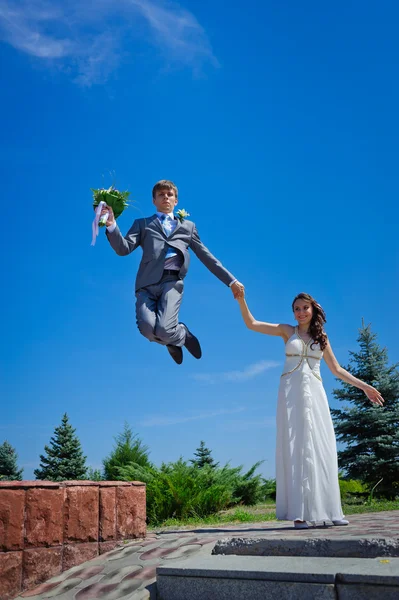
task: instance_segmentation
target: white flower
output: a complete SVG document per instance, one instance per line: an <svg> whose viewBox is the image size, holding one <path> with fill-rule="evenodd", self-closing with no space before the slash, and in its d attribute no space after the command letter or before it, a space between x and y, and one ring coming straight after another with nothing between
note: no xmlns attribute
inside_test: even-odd
<svg viewBox="0 0 399 600"><path fill-rule="evenodd" d="M183 222L185 218L189 217L191 215L184 209L179 209L176 213L177 217L180 221L181 223Z"/></svg>

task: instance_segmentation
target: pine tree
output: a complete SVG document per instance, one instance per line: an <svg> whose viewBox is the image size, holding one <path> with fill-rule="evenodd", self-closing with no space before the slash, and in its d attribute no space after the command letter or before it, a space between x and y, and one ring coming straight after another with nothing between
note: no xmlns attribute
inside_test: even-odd
<svg viewBox="0 0 399 600"><path fill-rule="evenodd" d="M88 467L86 475L87 479L87 480L94 481L102 481L104 478L102 473L100 469L97 469L92 467Z"/></svg>
<svg viewBox="0 0 399 600"><path fill-rule="evenodd" d="M399 491L399 377L398 364L389 366L387 349L379 347L376 334L372 333L370 325L365 326L363 321L359 334L358 341L360 348L359 352L350 352L350 363L347 369L356 377L377 388L385 400L384 407L373 406L362 391L341 381L341 388L333 391L334 396L341 401L349 402L352 406L345 406L343 410L331 409L338 441L347 445L338 454L339 464L349 478L358 479L372 487L382 479L377 491L391 497Z"/></svg>
<svg viewBox="0 0 399 600"><path fill-rule="evenodd" d="M200 445L194 453L195 459L191 459L190 462L195 466L201 468L207 465L213 468L215 468L220 464L215 462L211 454L211 450L210 450L205 446L205 442L201 440Z"/></svg>
<svg viewBox="0 0 399 600"><path fill-rule="evenodd" d="M17 480L22 480L23 469L18 469L17 460L17 454L15 450L8 441L4 441L0 446L0 480L10 480L8 481Z"/></svg>
<svg viewBox="0 0 399 600"><path fill-rule="evenodd" d="M104 472L104 478L107 480L117 480L121 478L119 468L124 467L132 463L141 467L150 467L151 465L149 458L149 449L142 441L137 434L133 434L131 427L125 423L123 432L119 434L115 439L116 444L110 455L103 460Z"/></svg>
<svg viewBox="0 0 399 600"><path fill-rule="evenodd" d="M34 471L36 479L53 481L76 480L81 480L86 478L87 469L86 464L86 458L83 454L80 442L78 438L75 434L75 430L69 422L68 416L65 412L60 426L55 428L54 433L50 441L50 446L45 446L45 455L40 455L40 467Z"/></svg>

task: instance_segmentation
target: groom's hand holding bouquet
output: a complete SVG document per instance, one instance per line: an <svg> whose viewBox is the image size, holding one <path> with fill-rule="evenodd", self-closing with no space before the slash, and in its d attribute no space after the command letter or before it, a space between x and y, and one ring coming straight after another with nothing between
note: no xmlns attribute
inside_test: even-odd
<svg viewBox="0 0 399 600"><path fill-rule="evenodd" d="M116 220L129 205L127 201L130 194L128 191L122 192L112 186L107 189L102 188L98 189L92 189L93 195L93 207L95 211L95 216L92 227L92 245L95 245L95 240L98 234L99 227L110 226L116 224Z"/></svg>
<svg viewBox="0 0 399 600"><path fill-rule="evenodd" d="M107 214L107 218L104 222L105 226L108 227L112 225L116 222L114 214L112 207L106 204L107 205L104 205L100 213L100 220L106 216Z"/></svg>

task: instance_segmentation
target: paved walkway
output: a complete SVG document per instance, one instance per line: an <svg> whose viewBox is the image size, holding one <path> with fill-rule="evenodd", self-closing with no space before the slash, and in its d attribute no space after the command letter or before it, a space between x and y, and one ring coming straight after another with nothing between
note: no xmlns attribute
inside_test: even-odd
<svg viewBox="0 0 399 600"><path fill-rule="evenodd" d="M104 598L106 600L155 600L156 596L155 577L157 565L171 564L173 560L203 554L210 554L215 542L220 539L228 537L270 537L283 539L288 537L325 538L376 537L399 538L399 511L386 512L362 514L350 517L350 524L345 527L318 527L305 530L294 530L292 523L275 521L263 523L192 529L159 531L155 533L149 533L145 540L132 541L110 552L67 571L34 589L23 593L19 598L30 598L34 600L41 600L47 598L57 598L57 600L87 600Z"/></svg>

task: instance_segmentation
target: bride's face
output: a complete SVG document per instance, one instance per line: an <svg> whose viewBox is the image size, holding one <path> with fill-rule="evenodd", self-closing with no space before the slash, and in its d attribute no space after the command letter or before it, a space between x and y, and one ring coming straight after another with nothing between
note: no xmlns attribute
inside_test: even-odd
<svg viewBox="0 0 399 600"><path fill-rule="evenodd" d="M309 325L312 319L313 313L313 309L312 305L308 302L299 298L294 305L294 315L299 325Z"/></svg>

